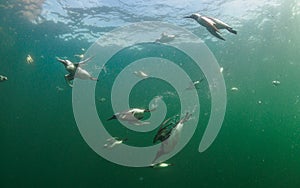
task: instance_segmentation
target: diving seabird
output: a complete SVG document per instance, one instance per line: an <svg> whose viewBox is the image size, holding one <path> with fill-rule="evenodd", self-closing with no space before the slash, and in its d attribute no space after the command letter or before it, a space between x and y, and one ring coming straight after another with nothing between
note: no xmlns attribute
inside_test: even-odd
<svg viewBox="0 0 300 188"><path fill-rule="evenodd" d="M96 81L98 81L98 79L91 76L89 72L88 72L80 66L91 60L94 57L91 57L77 63L74 63L69 60L65 60L58 58L56 59L60 62L65 66L65 69L70 73L65 75L65 79L69 86L72 87L73 87L73 84L70 82L75 78L79 78L84 80L88 79Z"/></svg>
<svg viewBox="0 0 300 188"><path fill-rule="evenodd" d="M185 18L191 18L195 20L201 25L205 27L211 34L218 38L222 40L226 40L220 35L220 29L225 29L234 34L237 34L237 31L235 30L227 24L218 19L211 17L204 16L197 13L193 13L192 15L184 17Z"/></svg>

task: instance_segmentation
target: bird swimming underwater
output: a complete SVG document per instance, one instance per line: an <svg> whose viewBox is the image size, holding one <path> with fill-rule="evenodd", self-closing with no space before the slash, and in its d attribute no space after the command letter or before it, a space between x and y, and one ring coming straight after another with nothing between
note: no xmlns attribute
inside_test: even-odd
<svg viewBox="0 0 300 188"><path fill-rule="evenodd" d="M153 142L154 144L159 141L162 142L170 137L172 130L175 126L177 122L176 119L179 116L174 116L176 117L166 119L159 127L159 129L156 134L153 140Z"/></svg>
<svg viewBox="0 0 300 188"><path fill-rule="evenodd" d="M65 69L70 73L65 75L65 79L67 83L70 87L73 87L73 83L71 81L75 79L73 78L79 78L84 80L88 79L96 81L98 81L98 79L91 76L89 72L88 72L80 66L86 63L92 59L94 57L91 57L77 63L74 63L69 60L65 60L58 58L56 59L60 62L65 66Z"/></svg>
<svg viewBox="0 0 300 188"><path fill-rule="evenodd" d="M150 112L155 110L156 109L149 110L151 109L143 109L137 108L133 108L126 111L116 113L111 117L108 119L106 120L108 121L113 119L117 119L121 121L127 121L127 122L132 124L139 125L147 124L150 122L144 122L138 121L144 118L144 113L146 112Z"/></svg>
<svg viewBox="0 0 300 188"><path fill-rule="evenodd" d="M188 113L186 113L186 114L183 118L176 122L174 126L172 127L171 132L167 131L166 133L168 134L164 134L165 136L158 139L156 140L160 140L164 141L162 142L160 147L156 154L156 155L152 163L152 164L156 164L157 159L161 158L160 157L173 151L180 139L183 127L185 122L187 122L190 118L192 114ZM154 136L157 137L157 136L158 135ZM155 137L154 140L155 142Z"/></svg>
<svg viewBox="0 0 300 188"><path fill-rule="evenodd" d="M218 19L211 17L204 16L197 13L193 13L193 14L189 16L185 16L184 18L191 18L195 20L201 25L205 27L211 34L218 38L222 40L226 40L220 35L220 29L225 29L234 34L237 34L237 31L235 30L227 24Z"/></svg>

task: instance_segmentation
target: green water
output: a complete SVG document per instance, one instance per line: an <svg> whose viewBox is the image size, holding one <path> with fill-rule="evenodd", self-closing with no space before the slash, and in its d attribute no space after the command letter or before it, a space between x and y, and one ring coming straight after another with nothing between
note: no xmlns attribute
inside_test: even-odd
<svg viewBox="0 0 300 188"><path fill-rule="evenodd" d="M73 22L68 23L47 21L35 24L20 16L21 6L6 8L9 4L16 5L21 1L1 2L0 15L0 41L1 49L0 74L7 76L9 81L0 82L0 148L0 187L210 187L300 187L300 86L299 82L300 60L299 52L300 6L297 0L275 1L276 6L263 5L259 8L248 12L252 17L237 18L238 22L232 17L227 21L237 25L238 35L224 34L226 41L212 40L205 30L191 21L174 23L186 28L203 39L215 56L220 66L224 67L223 73L227 90L227 107L222 129L211 147L203 153L198 153L198 147L207 124L210 106L207 82L203 82L198 93L205 92L200 98L202 107L198 127L192 139L183 150L169 160L174 166L161 169L124 167L105 160L93 151L83 139L78 129L74 118L72 104L72 90L65 82L63 76L67 73L62 65L56 61L55 57L65 57L75 61L80 60L73 55L84 53L81 48L88 49L95 40L86 40L75 37L68 40L63 37L65 33L73 33L76 26ZM141 82L133 89L130 101L132 106L146 107L150 101L138 95L139 91L155 85L149 94L144 91L143 96L151 98L161 92L174 89L169 85L156 79ZM134 138L128 143L134 145L146 145L155 133L135 135L130 131L127 136ZM122 24L118 23L97 28L87 27L98 37ZM96 104L101 118L106 119L112 114L111 109L105 110L111 103L106 102ZM164 18L155 14L139 19L137 15L123 20L129 23L147 20L159 21ZM205 9L208 14L219 16L215 9L202 2L204 6L181 12L183 15ZM170 116L178 113L178 99L176 95L169 98ZM122 14L123 8L119 12L104 5L97 12ZM108 80L103 90L97 85L96 96L109 91L109 83L113 80ZM34 59L34 64L26 64L26 57L29 53ZM245 1L217 1L221 4L232 3L243 4ZM113 127L110 132L121 134L127 131ZM128 54L121 59L125 63L132 60ZM115 75L121 66L113 65L109 70L115 70ZM272 80L279 80L281 84L277 87L272 84ZM144 10L140 2L136 4L136 10ZM231 87L238 87L238 92L231 91ZM130 15L135 10L128 9ZM132 140L142 140L141 144ZM115 21L108 18L108 23ZM79 21L78 25L84 25Z"/></svg>

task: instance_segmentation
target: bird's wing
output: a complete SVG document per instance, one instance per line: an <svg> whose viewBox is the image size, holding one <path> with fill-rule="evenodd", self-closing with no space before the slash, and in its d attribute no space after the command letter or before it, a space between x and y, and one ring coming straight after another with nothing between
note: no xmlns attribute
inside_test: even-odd
<svg viewBox="0 0 300 188"><path fill-rule="evenodd" d="M222 21L218 19L210 17L208 18L212 20L216 23L216 25L221 27L222 25L222 28L230 28L230 26ZM221 29L220 27L219 29Z"/></svg>
<svg viewBox="0 0 300 188"><path fill-rule="evenodd" d="M203 20L208 24L210 24L208 25L212 27L210 28L214 28L212 29L216 31L219 32L218 28L216 26L214 21L208 17L202 17Z"/></svg>
<svg viewBox="0 0 300 188"><path fill-rule="evenodd" d="M216 31L211 28L207 28L207 29L211 34L220 39L225 41L225 39L218 33L216 32L218 31Z"/></svg>
<svg viewBox="0 0 300 188"><path fill-rule="evenodd" d="M78 65L83 65L95 57L96 56L92 56L84 60L79 62Z"/></svg>

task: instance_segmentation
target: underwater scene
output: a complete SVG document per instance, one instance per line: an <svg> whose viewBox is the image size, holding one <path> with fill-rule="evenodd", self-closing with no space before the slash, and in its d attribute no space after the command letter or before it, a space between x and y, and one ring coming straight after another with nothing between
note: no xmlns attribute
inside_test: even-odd
<svg viewBox="0 0 300 188"><path fill-rule="evenodd" d="M300 1L296 0L160 0L91 0L87 1L67 0L1 0L0 5L0 143L0 187L189 187L220 188L287 187L300 188L300 38Z"/></svg>

